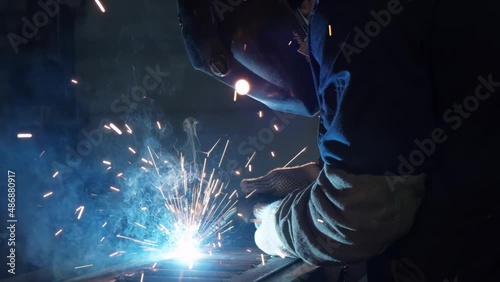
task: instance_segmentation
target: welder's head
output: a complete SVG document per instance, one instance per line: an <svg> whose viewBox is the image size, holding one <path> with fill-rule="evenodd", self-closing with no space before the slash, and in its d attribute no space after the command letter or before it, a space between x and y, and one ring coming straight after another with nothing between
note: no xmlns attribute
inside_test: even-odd
<svg viewBox="0 0 500 282"><path fill-rule="evenodd" d="M193 66L232 87L241 94L246 94L275 110L309 116L314 115L318 110L318 105L309 64L309 55L307 45L307 16L315 0L178 0L179 18L186 47Z"/></svg>

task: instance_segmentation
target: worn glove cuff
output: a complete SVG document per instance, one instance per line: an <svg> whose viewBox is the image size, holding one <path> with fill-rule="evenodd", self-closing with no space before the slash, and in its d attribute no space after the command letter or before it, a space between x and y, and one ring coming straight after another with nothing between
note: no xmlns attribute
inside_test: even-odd
<svg viewBox="0 0 500 282"><path fill-rule="evenodd" d="M280 238L277 231L278 226L276 218L277 211L280 206L282 201L280 200L274 202L259 209L254 212L256 218L262 220L255 234L255 242L259 248L264 252L270 255L274 255L282 257L296 257L292 250L288 249Z"/></svg>

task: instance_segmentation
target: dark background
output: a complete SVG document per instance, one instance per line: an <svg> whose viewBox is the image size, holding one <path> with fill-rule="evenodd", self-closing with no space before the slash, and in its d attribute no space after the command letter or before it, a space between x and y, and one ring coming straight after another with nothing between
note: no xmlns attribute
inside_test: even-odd
<svg viewBox="0 0 500 282"><path fill-rule="evenodd" d="M71 148L75 150L88 138L84 133L99 129L102 120L111 121L123 128L125 122L136 124L145 121L161 121L166 131L168 144L182 147L187 141L182 122L189 117L196 119L200 151L207 151L220 138L220 144L213 157L220 156L225 140L230 140L223 169L231 180L231 184L236 189L242 178L259 176L273 168L282 166L304 147L309 147L293 164L316 160L316 118L287 117L285 120L278 118L279 132L275 132L270 121L277 114L247 97L239 96L237 102L233 102L233 90L192 69L185 52L178 25L175 0L101 0L107 11L103 14L92 0L61 1L58 11L25 42L19 44L17 52L11 42L12 33L23 37L23 17L33 24L33 16L43 10L38 1L18 0L0 0L0 130L0 167L1 171L0 206L1 277L10 277L4 268L7 251L6 233L7 203L7 170L16 171L16 273L20 274L43 268L51 268L56 272L79 265L93 258L94 246L88 245L92 216L97 220L106 215L106 210L87 214L91 219L84 223L75 222L73 215L75 206L85 204L93 193L106 184L101 160L121 157L114 133L105 133L100 143L87 148L89 154L78 160L78 165L69 166L67 157ZM137 103L137 108L116 109L124 104L112 103L141 83L149 67L169 73L157 87L147 93L147 98ZM257 148L243 143L269 129L273 129L273 136L269 142ZM56 239L54 233L61 227L74 230L71 239ZM233 238L252 239L251 227L242 227ZM253 162L253 172L243 167L255 148L257 152ZM18 132L29 132L34 135L32 139L17 139ZM242 172L241 176L234 175L235 168L227 165L231 159ZM49 191L57 191L56 196L46 199L41 196ZM60 176L52 178L54 171L60 171ZM264 118L259 118L257 112L263 110ZM276 152L276 158L271 158L271 151ZM238 246L238 240L234 240L233 246ZM71 83L71 79L76 79L78 84ZM69 161L76 160L72 154ZM41 0L45 3L55 1Z"/></svg>

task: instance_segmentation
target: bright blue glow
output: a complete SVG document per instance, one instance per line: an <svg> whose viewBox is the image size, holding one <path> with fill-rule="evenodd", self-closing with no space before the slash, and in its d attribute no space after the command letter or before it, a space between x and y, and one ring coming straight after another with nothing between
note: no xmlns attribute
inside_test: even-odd
<svg viewBox="0 0 500 282"><path fill-rule="evenodd" d="M198 244L195 239L190 238L186 238L184 239L183 239L178 242L176 250L174 252L174 258L180 261L189 265L190 265L194 264L196 260L200 258L201 255L198 249Z"/></svg>
<svg viewBox="0 0 500 282"><path fill-rule="evenodd" d="M200 241L195 238L197 231L197 226L190 226L176 225L174 233L174 251L167 254L167 257L181 262L188 265L191 268L194 263L202 256L199 249Z"/></svg>

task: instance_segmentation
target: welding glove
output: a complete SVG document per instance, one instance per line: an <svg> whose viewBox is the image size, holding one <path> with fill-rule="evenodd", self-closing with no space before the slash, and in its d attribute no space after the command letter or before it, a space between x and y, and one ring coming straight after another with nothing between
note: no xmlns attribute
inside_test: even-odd
<svg viewBox="0 0 500 282"><path fill-rule="evenodd" d="M282 198L296 190L301 190L310 186L317 178L320 172L320 168L318 164L314 163L308 163L300 166L285 168L278 168L261 177L252 179L246 179L242 181L241 186L242 190L247 193L255 193L254 197L265 196L276 199ZM255 241L257 245L261 250L270 255L275 255L283 257L294 257L293 252L284 246L278 236L276 230L277 226L276 221L276 212L280 205L281 199L270 203L260 203L253 207L253 213L257 220L256 226Z"/></svg>
<svg viewBox="0 0 500 282"><path fill-rule="evenodd" d="M282 199L268 204L259 204L255 206L254 211L255 218L261 222L256 224L257 230L256 229L254 240L259 249L269 255L273 255L283 257L296 257L292 250L288 249L278 236L276 229L278 225L276 221L276 213L282 202Z"/></svg>
<svg viewBox="0 0 500 282"><path fill-rule="evenodd" d="M264 195L277 198L281 198L298 189L304 189L311 185L317 178L320 172L320 166L316 163L311 162L303 165L287 168L277 168L272 170L264 176L252 179L244 179L241 183L242 191L246 193L252 193Z"/></svg>

